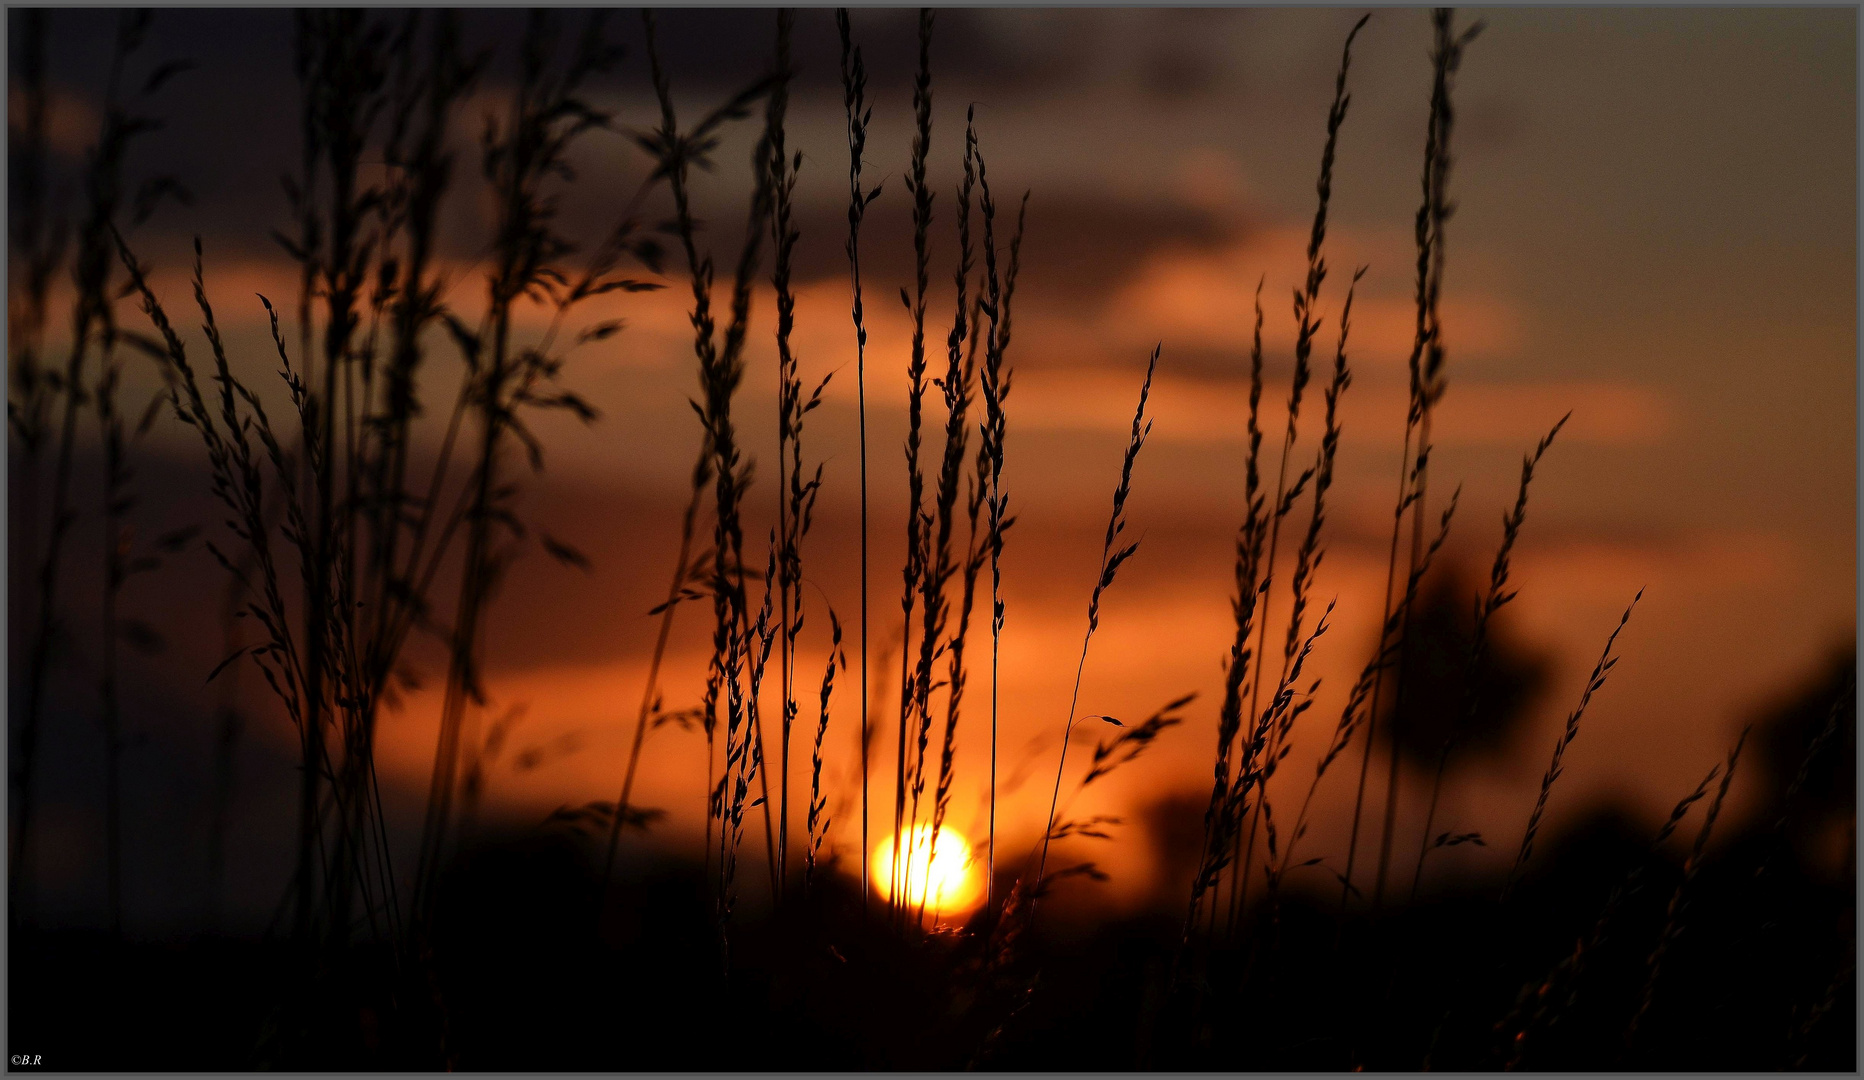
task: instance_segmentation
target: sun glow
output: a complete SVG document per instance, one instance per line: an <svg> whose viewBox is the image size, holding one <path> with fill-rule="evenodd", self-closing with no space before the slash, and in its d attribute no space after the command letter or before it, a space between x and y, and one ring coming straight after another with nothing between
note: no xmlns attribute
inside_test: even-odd
<svg viewBox="0 0 1864 1080"><path fill-rule="evenodd" d="M897 884L907 905L944 915L960 913L975 905L982 895L982 870L964 837L949 827L939 828L935 846L931 824L914 825L907 833L908 842L900 845L901 870L897 881L894 869L895 836L889 835L875 848L870 863L873 882L883 898L891 900Z"/></svg>

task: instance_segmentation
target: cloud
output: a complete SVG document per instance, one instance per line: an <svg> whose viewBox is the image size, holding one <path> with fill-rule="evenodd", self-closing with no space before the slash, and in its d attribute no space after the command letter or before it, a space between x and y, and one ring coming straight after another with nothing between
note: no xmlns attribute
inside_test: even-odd
<svg viewBox="0 0 1864 1080"><path fill-rule="evenodd" d="M1105 340L1113 336L1130 343L1162 339L1169 347L1222 350L1245 356L1252 345L1256 288L1262 282L1264 348L1283 356L1295 345L1290 293L1305 270L1307 229L1291 225L1249 232L1218 248L1163 247L1147 256L1104 307L1071 313L1079 335ZM1337 315L1353 265L1375 265L1379 269L1361 282L1353 310L1349 353L1357 364L1401 365L1409 354L1415 327L1415 308L1406 274L1410 252L1394 234L1334 228L1326 255L1331 269L1319 309L1324 323L1315 355L1329 357L1338 337ZM1447 337L1454 356L1501 356L1520 347L1520 315L1507 298L1465 287L1455 290L1441 302Z"/></svg>
<svg viewBox="0 0 1864 1080"><path fill-rule="evenodd" d="M1433 417L1433 442L1440 447L1517 446L1530 443L1570 409L1574 416L1561 435L1565 440L1611 446L1649 445L1662 440L1671 429L1674 409L1660 391L1631 383L1599 380L1517 384L1454 382ZM1139 380L1138 372L1036 370L1019 375L1012 404L1016 425L1024 430L1126 433L1130 428ZM1247 382L1178 376L1165 371L1155 378L1151 410L1155 439L1240 444L1246 440ZM1341 422L1355 441L1382 440L1397 445L1406 409L1407 392L1403 386L1350 387L1341 405ZM1280 431L1286 422L1286 383L1265 391L1259 421L1265 431ZM1310 424L1319 426L1319 390L1311 388L1304 409ZM1160 367L1170 364L1168 350Z"/></svg>
<svg viewBox="0 0 1864 1080"><path fill-rule="evenodd" d="M1029 198L1019 294L1045 305L1098 302L1126 286L1134 267L1170 251L1206 252L1233 241L1237 227L1216 208L1163 200L1145 201L1107 190L1043 186ZM902 201L877 203L862 232L862 269L867 287L892 294L899 284L910 282L914 273L911 223ZM845 291L848 277L846 203L814 199L802 207L797 273L804 280L838 283ZM948 289L957 249L950 192L940 191L929 253L935 287ZM992 191L997 204L996 239L1001 259L1006 260L1024 189L997 184ZM979 272L982 268L982 219L974 202L972 228Z"/></svg>

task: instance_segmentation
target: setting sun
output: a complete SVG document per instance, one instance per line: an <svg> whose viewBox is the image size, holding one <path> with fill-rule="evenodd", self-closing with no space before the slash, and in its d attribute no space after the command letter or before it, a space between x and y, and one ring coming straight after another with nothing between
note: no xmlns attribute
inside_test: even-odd
<svg viewBox="0 0 1864 1080"><path fill-rule="evenodd" d="M901 845L905 901L912 906L947 914L962 912L977 903L982 891L981 872L964 837L949 827L940 827L934 845L932 825L922 824L909 829L910 844ZM871 877L883 898L891 900L894 887L894 836L888 835L876 848L871 859Z"/></svg>

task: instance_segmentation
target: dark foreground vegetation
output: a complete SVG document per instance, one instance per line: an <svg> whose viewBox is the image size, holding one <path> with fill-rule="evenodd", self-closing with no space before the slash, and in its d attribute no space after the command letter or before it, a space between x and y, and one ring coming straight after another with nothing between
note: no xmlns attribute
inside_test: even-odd
<svg viewBox="0 0 1864 1080"><path fill-rule="evenodd" d="M1540 870L1499 908L1491 880L1372 919L1340 919L1332 901L1291 897L1278 918L1257 911L1241 935L1200 955L1196 977L1171 980L1181 955L1181 914L1165 909L1112 922L1049 923L1006 968L990 973L979 932L948 932L913 941L862 915L858 891L842 878L778 920L748 917L734 933L732 978L722 982L704 879L697 865L670 863L615 890L600 921L564 917L599 902L601 865L572 833L532 834L465 853L455 868L457 906L442 910L430 983L413 981L386 950L354 950L306 983L289 943L200 939L163 944L113 942L104 934L42 932L15 937L10 964L15 984L10 1029L60 1070L253 1068L557 1070L979 1069L1524 1069L1847 1070L1855 1068L1855 984L1846 947L1853 918L1851 883L1804 864L1767 831L1749 831L1700 868L1685 897L1687 926L1653 984L1651 954L1684 871L1675 860L1649 857L1647 836L1607 812L1554 841ZM1189 835L1199 824L1186 804L1160 807L1149 841ZM1644 884L1607 923L1599 915L1634 872ZM298 1002L300 1032L281 1031L285 1002ZM1633 1039L1627 1026L1648 991L1652 1002Z"/></svg>
<svg viewBox="0 0 1864 1080"><path fill-rule="evenodd" d="M1416 332L1379 635L1337 718L1317 716L1306 668L1332 613L1309 596L1323 559L1357 273L1329 288L1325 249L1334 152L1349 115L1350 35L1328 111L1304 283L1291 298L1296 331L1285 431L1261 430L1263 300L1255 305L1248 440L1222 701L1178 700L1126 724L1070 709L1037 850L998 853L995 818L1002 549L1016 537L1006 474L1013 304L1028 200L993 196L986 135L967 123L950 211L934 218L931 12L921 13L909 167L915 275L898 293L912 319L904 576L869 576L865 294L890 300L897 282L863 282L861 225L882 192L863 158L870 122L863 53L845 12L837 19L849 146L848 260L861 401L861 611L836 613L813 599L803 558L822 470L803 450L804 421L820 400L791 353L794 191L805 162L785 142L794 13L774 13L770 71L695 120L680 114L649 12L641 57L624 56L602 15L529 14L513 57L465 53L456 14L314 11L297 19L303 172L285 181L289 225L275 235L302 273L298 296L270 298L272 352L228 357L210 254L196 242L190 297L161 296L137 254L133 228L187 188L170 176L131 186L125 167L175 66L143 55L147 13L122 17L103 120L74 227L57 227L45 187L44 13L9 14L21 49L11 133L10 409L17 511L11 545L10 1049L57 1069L672 1069L1855 1068L1855 862L1829 853L1855 848L1855 664L1847 649L1817 686L1744 734L1653 836L1608 812L1557 836L1541 824L1636 597L1580 687L1519 839L1458 832L1434 818L1451 764L1515 711L1534 673L1510 660L1493 618L1516 594L1509 560L1559 424L1527 452L1497 553L1473 605L1430 592L1458 495L1430 482L1432 413L1450 384L1440 306L1449 220L1455 76L1476 33L1436 11L1417 216ZM530 425L542 410L596 419L565 379L568 356L624 333L620 322L581 325L590 300L668 287L690 290L696 413L691 499L616 792L515 835L479 820L483 762L501 737L481 680L499 584L529 545L573 567L585 557L521 517L518 495L545 455ZM194 546L211 552L228 593L225 662L260 676L296 736L292 877L265 938L136 942L122 932L122 714L117 651L151 639L118 603L162 558ZM938 926L910 897L911 850L885 892L835 863L821 765L825 738L861 746L861 845L945 823L960 733L991 745L987 900L964 927ZM33 902L45 728L101 721L110 929L77 932ZM441 726L417 844L397 845L375 769L375 725L402 685L415 641L445 658ZM632 798L648 732L670 723L704 734L709 798L702 858L616 859L656 823ZM1145 824L1070 816L1071 796L1135 760L1202 706L1215 707L1209 795L1159 804ZM766 277L775 294L777 527L762 550L743 522L754 458L735 416L755 293ZM158 421L194 429L217 512L212 524L138 539L135 447ZM624 128L650 164L623 186L612 232L577 243L556 218L578 140ZM744 238L721 282L693 198L727 127L759 124ZM476 326L449 307L437 208L474 170L491 213ZM1147 361L1086 612L1075 689L1121 566L1139 552L1126 516L1161 347ZM1108 920L1096 913L1086 841L1154 844L1168 867L1151 910ZM101 618L94 718L49 706L67 625ZM626 61L647 65L659 116L636 128L589 105L588 86ZM710 616L712 655L703 688L659 685L673 619ZM1506 874L1420 889L1433 853L1468 843L1514 853ZM1300 849L1321 783L1356 791L1348 851ZM513 77L473 160L450 133L494 60ZM948 322L931 307L933 222L958 234ZM1736 776L1765 788L1764 811L1739 830L1717 825ZM165 388L145 410L117 400L129 360L156 367ZM77 521L104 529L102 567L68 564ZM1398 829L1401 784L1431 792L1423 830ZM103 490L79 490L80 435L97 440ZM874 693L875 645L898 628L897 672ZM1311 776L1280 770L1298 738L1326 748ZM72 581L99 571L100 610L71 612ZM548 334L525 340L513 313L534 303L553 316ZM830 654L825 671L797 670L805 632ZM59 273L74 284L71 313L47 310ZM459 379L450 403L426 381L445 362Z"/></svg>

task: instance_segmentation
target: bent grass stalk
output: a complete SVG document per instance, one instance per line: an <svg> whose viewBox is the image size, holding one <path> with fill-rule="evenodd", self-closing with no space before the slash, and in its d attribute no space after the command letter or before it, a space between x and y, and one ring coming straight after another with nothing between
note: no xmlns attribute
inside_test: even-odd
<svg viewBox="0 0 1864 1080"><path fill-rule="evenodd" d="M1646 962L1647 971L1638 1006L1627 1027L1624 1037L1626 1048L1632 1047L1653 1004L1664 960L1682 933L1690 892L1700 869L1708 841L1733 781L1741 754L1753 727L1748 724L1742 731L1726 760L1717 792L1706 811L1680 879L1668 902L1664 924L1656 943Z"/></svg>
<svg viewBox="0 0 1864 1080"><path fill-rule="evenodd" d="M1068 717L1060 752L1056 779L1042 839L1036 875L1030 893L1029 922L1032 927L1043 883L1062 777L1065 772L1069 735L1074 725L1081 681L1091 640L1098 626L1102 596L1114 581L1120 566L1135 554L1139 546L1137 541L1114 547L1126 528L1125 506L1131 492L1132 473L1138 455L1151 431L1151 421L1146 418L1145 410L1162 345L1154 348L1149 360L1123 461L1121 477L1113 496L1112 511L1105 536L1099 574L1088 605L1088 623L1071 696Z"/></svg>
<svg viewBox="0 0 1864 1080"><path fill-rule="evenodd" d="M1609 636L1600 657L1586 683L1577 706L1567 719L1561 735L1555 744L1549 766L1542 779L1537 798L1524 832L1521 846L1505 881L1499 900L1505 903L1514 889L1531 854L1554 785L1563 773L1563 757L1576 738L1585 712L1594 694L1601 690L1619 659L1611 653L1616 640L1627 624L1644 591L1640 589Z"/></svg>
<svg viewBox="0 0 1864 1080"><path fill-rule="evenodd" d="M1492 566L1489 590L1478 605L1470 650L1464 673L1464 708L1461 725L1452 729L1441 748L1434 776L1417 864L1410 894L1413 903L1417 896L1427 855L1433 849L1432 832L1448 759L1458 735L1474 723L1479 708L1478 679L1487 641L1490 622L1499 610L1514 599L1518 593L1507 589L1511 566L1510 557L1524 522L1529 490L1536 467L1571 415L1570 411L1556 423L1529 454L1524 456L1517 497L1512 510L1503 516L1503 539Z"/></svg>
<svg viewBox="0 0 1864 1080"><path fill-rule="evenodd" d="M703 444L692 474L691 494L682 517L681 537L675 566L666 601L656 609L661 618L649 667L627 763L611 826L603 877L604 897L612 881L622 828L628 819L631 794L645 737L658 702L659 676L679 602L688 597L691 550L697 515L706 484L710 481L711 451ZM707 859L709 863L710 827L704 830ZM708 808L710 782L708 777Z"/></svg>

